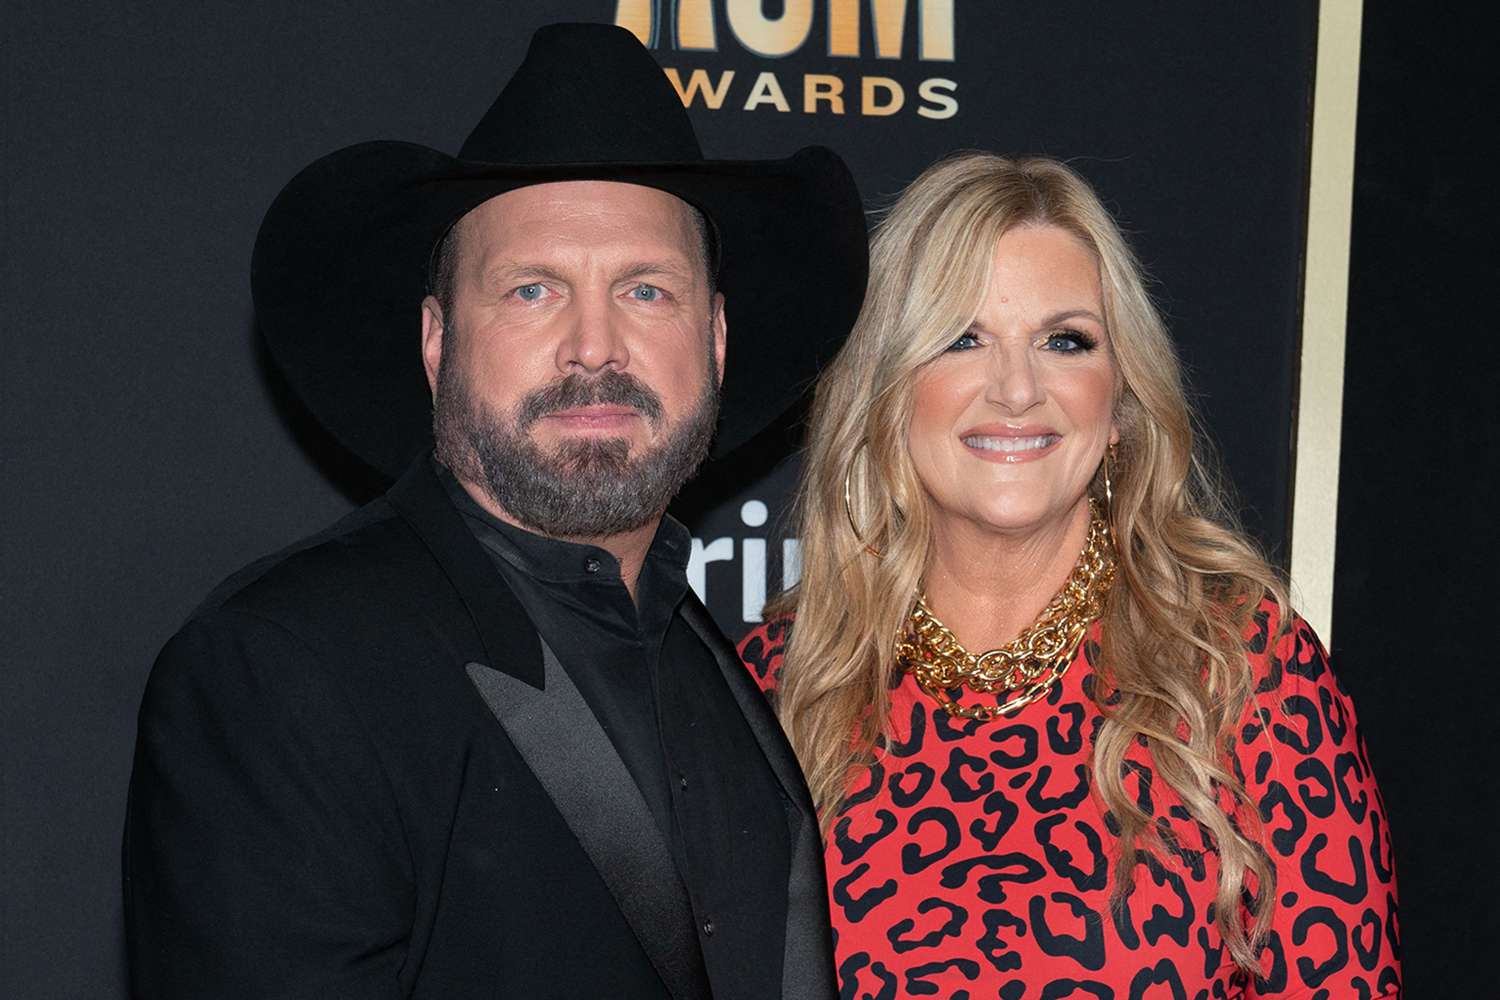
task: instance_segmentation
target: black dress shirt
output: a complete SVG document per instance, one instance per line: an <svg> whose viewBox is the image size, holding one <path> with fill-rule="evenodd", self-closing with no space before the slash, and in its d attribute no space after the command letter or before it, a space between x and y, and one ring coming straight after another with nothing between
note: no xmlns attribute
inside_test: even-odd
<svg viewBox="0 0 1500 1000"><path fill-rule="evenodd" d="M627 766L668 843L673 839L668 775L657 719L657 684L665 646L672 632L673 660L709 662L709 652L674 614L688 587L685 570L691 543L686 528L672 518L664 518L642 565L634 601L623 582L617 558L602 548L544 537L499 520L479 506L449 473L442 479L467 524L579 690Z"/></svg>
<svg viewBox="0 0 1500 1000"><path fill-rule="evenodd" d="M602 548L543 537L497 519L477 504L449 472L442 471L443 484L463 518L562 665L618 751L663 833L693 905L703 956L715 983L746 979L754 963L779 960L779 945L759 955L731 942L749 939L751 927L725 927L726 916L744 921L772 911L784 894L789 858L784 836L787 802L710 651L677 611L688 591L686 568L692 540L685 526L665 516L644 559L633 601L614 556Z"/></svg>

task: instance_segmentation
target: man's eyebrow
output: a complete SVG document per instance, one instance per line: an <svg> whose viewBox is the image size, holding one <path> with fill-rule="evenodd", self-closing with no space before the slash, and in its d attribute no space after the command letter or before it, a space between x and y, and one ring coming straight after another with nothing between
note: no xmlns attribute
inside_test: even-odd
<svg viewBox="0 0 1500 1000"><path fill-rule="evenodd" d="M545 265L515 261L502 261L486 270L486 277L491 281L516 280L522 278L566 283L566 278L559 272Z"/></svg>
<svg viewBox="0 0 1500 1000"><path fill-rule="evenodd" d="M651 275L665 275L677 277L691 277L693 270L686 261L678 261L667 259L637 261L625 264L618 270L616 280L624 280Z"/></svg>
<svg viewBox="0 0 1500 1000"><path fill-rule="evenodd" d="M486 273L489 280L495 282L520 279L550 281L566 284L570 280L560 272L546 265L516 261L502 261L489 268ZM614 280L619 281L654 275L663 275L681 278L691 277L694 271L686 262L658 259L636 261L625 264L616 271Z"/></svg>

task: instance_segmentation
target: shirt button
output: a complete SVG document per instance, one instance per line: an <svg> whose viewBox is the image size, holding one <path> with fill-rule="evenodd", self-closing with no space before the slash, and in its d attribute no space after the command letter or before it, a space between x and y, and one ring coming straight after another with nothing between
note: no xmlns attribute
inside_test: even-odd
<svg viewBox="0 0 1500 1000"><path fill-rule="evenodd" d="M705 936L712 936L715 932L715 925L711 919L703 920L702 929Z"/></svg>
<svg viewBox="0 0 1500 1000"><path fill-rule="evenodd" d="M590 574L594 574L598 572L601 567L601 561L597 558L592 556L585 559L584 564L585 571Z"/></svg>
<svg viewBox="0 0 1500 1000"><path fill-rule="evenodd" d="M679 775L679 784L682 789L687 789L689 785L689 781L685 775Z"/></svg>

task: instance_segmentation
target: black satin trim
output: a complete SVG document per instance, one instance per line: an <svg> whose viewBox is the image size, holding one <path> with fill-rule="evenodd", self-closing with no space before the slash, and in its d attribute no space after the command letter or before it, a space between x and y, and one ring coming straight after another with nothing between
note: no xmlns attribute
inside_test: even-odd
<svg viewBox="0 0 1500 1000"><path fill-rule="evenodd" d="M473 661L465 665L468 676L573 832L598 871L671 995L678 1000L709 1000L711 993L690 902L669 850L639 790L607 736L552 651L542 643L543 686L539 688L511 674Z"/></svg>

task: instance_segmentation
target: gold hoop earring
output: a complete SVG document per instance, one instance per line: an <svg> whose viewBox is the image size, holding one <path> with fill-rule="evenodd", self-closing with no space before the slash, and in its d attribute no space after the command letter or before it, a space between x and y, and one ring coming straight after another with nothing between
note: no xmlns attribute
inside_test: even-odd
<svg viewBox="0 0 1500 1000"><path fill-rule="evenodd" d="M851 484L854 462L852 458L846 469L844 480L844 505L849 525L854 536L867 553L878 559L883 557L883 553L865 540L857 525L852 511ZM855 457L866 445L862 442L855 452Z"/></svg>
<svg viewBox="0 0 1500 1000"><path fill-rule="evenodd" d="M1112 484L1110 474L1111 460L1116 458L1116 444L1109 444L1103 462L1103 475L1106 498L1106 504L1107 518L1112 521Z"/></svg>

